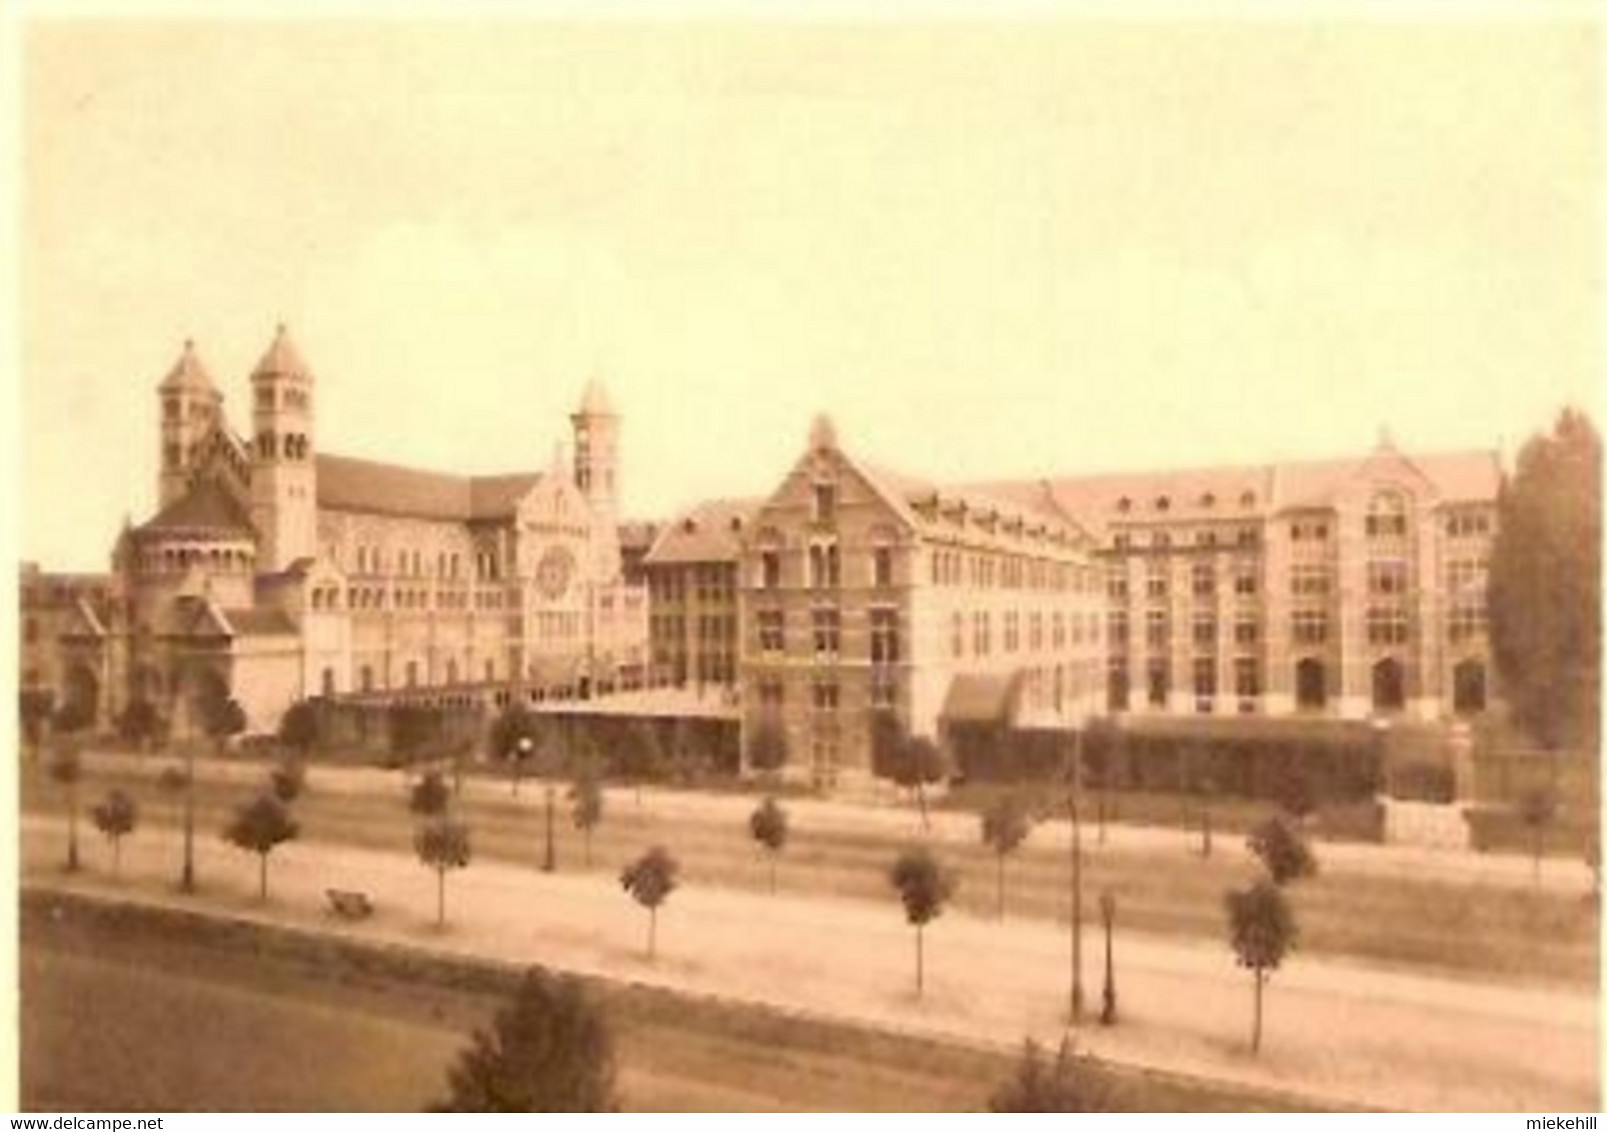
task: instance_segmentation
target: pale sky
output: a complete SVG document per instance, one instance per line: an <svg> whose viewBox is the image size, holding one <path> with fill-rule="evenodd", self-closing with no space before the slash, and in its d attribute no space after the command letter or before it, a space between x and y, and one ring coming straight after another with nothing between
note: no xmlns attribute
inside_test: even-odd
<svg viewBox="0 0 1607 1132"><path fill-rule="evenodd" d="M704 495L766 493L802 448L812 414L830 411L846 447L909 473L956 480L1362 453L1385 424L1408 450L1510 446L1572 402L1596 408L1601 372L1601 53L1597 30L1580 23L1096 23L812 25L735 24L56 22L23 29L22 554L53 568L104 569L119 522L152 513L158 452L155 386L192 336L244 432L248 371L283 319L315 372L320 449L460 472L542 469L588 376L602 375L624 417L625 513L663 518Z"/></svg>

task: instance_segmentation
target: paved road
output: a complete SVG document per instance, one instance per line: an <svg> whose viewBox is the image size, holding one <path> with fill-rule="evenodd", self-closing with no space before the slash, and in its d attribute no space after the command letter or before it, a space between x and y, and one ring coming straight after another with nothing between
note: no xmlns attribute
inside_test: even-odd
<svg viewBox="0 0 1607 1132"><path fill-rule="evenodd" d="M270 904L255 902L255 860L202 837L204 895L182 898L168 887L177 848L170 832L145 830L125 846L126 879L118 886L103 874L64 878L58 869L62 821L29 814L23 818L23 873L29 883L82 885L143 900L203 907L221 914L274 920L671 986L898 1029L1015 1045L1028 1033L1055 1042L1061 1032L1066 990L1067 934L1047 923L1022 921L1004 925L955 913L927 929L928 988L920 1000L912 994L913 935L893 903L690 888L673 894L659 918L659 958L649 964L642 955L647 919L606 875L550 875L499 863L477 863L448 881L449 928L434 930L434 876L406 856L315 842L291 844L274 855ZM1530 989L1372 970L1358 964L1293 958L1268 989L1266 1048L1258 1059L1245 1050L1252 990L1223 947L1118 932L1115 943L1123 1024L1113 1029L1087 1028L1086 1048L1117 1060L1303 1093L1341 1103L1421 1110L1593 1111L1598 1105L1598 999L1594 993ZM370 891L382 912L361 925L334 924L322 911L322 890L331 885ZM1090 1002L1099 995L1096 937L1089 933L1085 969ZM89 864L104 870L105 850L90 844Z"/></svg>
<svg viewBox="0 0 1607 1132"><path fill-rule="evenodd" d="M1324 872L1413 877L1527 888L1533 885L1531 861L1525 855L1344 842L1322 842L1321 853ZM919 829L919 816L910 804L895 801L890 791L887 804L807 798L787 800L797 828L914 836ZM752 796L645 787L648 808L665 817L685 816L741 828L756 801ZM318 791L396 797L401 772L369 767L316 766L308 772ZM1163 850L1172 856L1193 845L1197 836L1177 829L1111 823L1107 828L1107 841L1112 850ZM1549 891L1583 894L1589 890L1592 877L1582 860L1548 858L1542 869L1540 886ZM975 814L933 810L930 837L938 841L971 846L978 836ZM262 780L266 765L258 761L199 759L196 774L203 780L253 782ZM126 771L132 766L146 766L152 775L174 761L168 756L88 755L86 765L92 771ZM472 774L466 781L467 797L510 800L508 780ZM1042 835L1058 843L1070 837L1064 819L1042 822ZM632 804L632 790L611 789L607 805L616 812ZM541 803L540 789L529 783L519 797L534 812ZM1223 834L1222 841L1240 840Z"/></svg>

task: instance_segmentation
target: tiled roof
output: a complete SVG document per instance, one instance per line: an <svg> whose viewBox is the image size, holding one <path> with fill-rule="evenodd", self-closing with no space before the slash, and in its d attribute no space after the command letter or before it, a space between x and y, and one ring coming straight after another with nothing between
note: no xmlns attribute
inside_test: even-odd
<svg viewBox="0 0 1607 1132"><path fill-rule="evenodd" d="M317 504L324 508L453 521L499 518L511 514L520 499L539 483L542 475L535 473L482 477L464 477L339 456L316 456Z"/></svg>
<svg viewBox="0 0 1607 1132"><path fill-rule="evenodd" d="M184 531L189 532L213 532L241 536L253 535L253 529L246 513L222 486L211 479L198 481L183 495L137 529L142 532Z"/></svg>
<svg viewBox="0 0 1607 1132"><path fill-rule="evenodd" d="M280 323L272 341L252 372L252 377L267 376L285 376L310 377L310 371L289 337L284 325Z"/></svg>
<svg viewBox="0 0 1607 1132"><path fill-rule="evenodd" d="M1055 478L1048 483L1060 507L1081 521L1101 527L1113 522L1127 522L1259 518L1278 510L1331 506L1338 491L1380 454L1342 459ZM1497 455L1492 450L1422 455L1390 454L1422 474L1443 501L1493 501L1501 476ZM992 494L1019 497L1042 490L1042 481L1015 481L974 485L979 490Z"/></svg>
<svg viewBox="0 0 1607 1132"><path fill-rule="evenodd" d="M742 531L764 503L763 499L717 499L700 503L663 527L644 560L649 566L697 562L732 562L740 555Z"/></svg>
<svg viewBox="0 0 1607 1132"><path fill-rule="evenodd" d="M216 388L195 350L193 340L186 340L179 358L159 386L160 390L180 390L199 391L216 395Z"/></svg>

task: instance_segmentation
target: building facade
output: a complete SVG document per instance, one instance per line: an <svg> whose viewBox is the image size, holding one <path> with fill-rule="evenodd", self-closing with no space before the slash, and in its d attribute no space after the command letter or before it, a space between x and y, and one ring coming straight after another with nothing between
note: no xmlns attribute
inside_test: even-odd
<svg viewBox="0 0 1607 1132"><path fill-rule="evenodd" d="M298 699L491 684L584 693L638 680L646 658L647 597L622 575L618 514L620 420L599 383L592 382L572 418L573 462L556 457L544 471L495 476L454 476L322 453L316 442L316 381L282 326L252 374L252 433L242 437L230 427L220 395L191 343L159 387L161 440L158 513L118 537L104 608L78 602L57 637L64 681L92 700L102 720L136 697L172 706L188 680L214 681L241 702L253 730L272 729L285 708Z"/></svg>
<svg viewBox="0 0 1607 1132"><path fill-rule="evenodd" d="M1346 460L1050 480L1056 501L1096 531L1107 576L1108 709L1113 712L1191 714L1310 715L1349 719L1400 717L1423 722L1483 711L1493 692L1485 592L1501 470L1496 452L1407 455L1386 438L1367 456ZM1010 496L1042 491L1042 485L996 484L991 489Z"/></svg>
<svg viewBox="0 0 1607 1132"><path fill-rule="evenodd" d="M985 715L1027 726L1074 727L1104 706L1103 582L1093 539L1046 494L1034 505L999 500L974 491L951 490L872 466L843 449L828 419L815 421L806 450L780 485L754 511L741 544L741 692L745 735L776 728L784 736L790 765L823 785L871 773L877 731L891 719L904 734L936 737L946 724Z"/></svg>

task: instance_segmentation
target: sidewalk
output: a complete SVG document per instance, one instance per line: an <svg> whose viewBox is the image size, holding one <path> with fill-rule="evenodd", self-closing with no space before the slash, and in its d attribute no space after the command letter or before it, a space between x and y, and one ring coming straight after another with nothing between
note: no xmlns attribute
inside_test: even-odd
<svg viewBox="0 0 1607 1132"><path fill-rule="evenodd" d="M1454 882L1490 884L1528 889L1533 885L1532 865L1528 856L1409 846L1324 841L1320 843L1323 867L1328 873L1430 878ZM912 837L920 832L920 816L910 803L876 804L804 797L785 800L796 826L884 836ZM758 795L708 793L647 785L641 789L645 806L665 818L681 817L731 825L744 823L758 801ZM317 790L350 795L395 795L403 774L399 770L315 764L308 768L309 783ZM1104 845L1119 852L1161 851L1171 856L1194 849L1198 835L1173 828L1109 823ZM522 804L534 810L542 804L539 781L529 777L515 800L506 779L480 773L465 776L465 796L471 800L493 799L502 804ZM1592 875L1582 860L1549 858L1543 862L1539 887L1547 890L1581 895L1589 891ZM261 782L268 766L264 762L197 758L197 777L204 781ZM954 844L974 844L979 833L975 814L933 809L929 839ZM178 760L168 755L86 754L86 769L102 772L142 767L153 776ZM1050 818L1038 826L1051 842L1069 843L1068 821ZM610 807L633 804L634 788L611 787L606 791ZM1096 837L1091 823L1084 823L1084 844L1092 846ZM1220 843L1242 843L1240 836L1218 833Z"/></svg>
<svg viewBox="0 0 1607 1132"><path fill-rule="evenodd" d="M58 870L65 823L29 814L22 819L24 878L30 884L82 888L128 898L452 951L525 961L911 1031L1016 1047L1027 1034L1058 1043L1067 993L1067 934L1043 922L995 922L949 912L926 930L927 992L919 1001L912 994L914 936L895 901L859 901L689 888L675 892L659 913L657 962L642 958L647 918L607 876L548 874L480 861L447 879L448 930L434 930L435 876L411 858L313 842L284 846L270 863L271 902L256 902L256 859L204 836L197 842L202 895L184 898L170 888L178 854L176 835L146 830L127 840L121 885L106 876L110 850L86 834L87 874L67 879ZM1246 1053L1252 987L1224 945L1191 944L1119 931L1114 941L1122 1024L1109 1030L1089 1023L1081 1040L1086 1049L1111 1059L1360 1105L1418 1110L1594 1110L1598 1104L1597 997L1587 992L1544 991L1373 970L1354 964L1291 958L1266 990L1266 1045L1257 1059ZM325 915L323 889L330 886L363 889L380 909L372 921L343 925ZM1086 1001L1098 1005L1101 941L1092 929L1083 939Z"/></svg>

